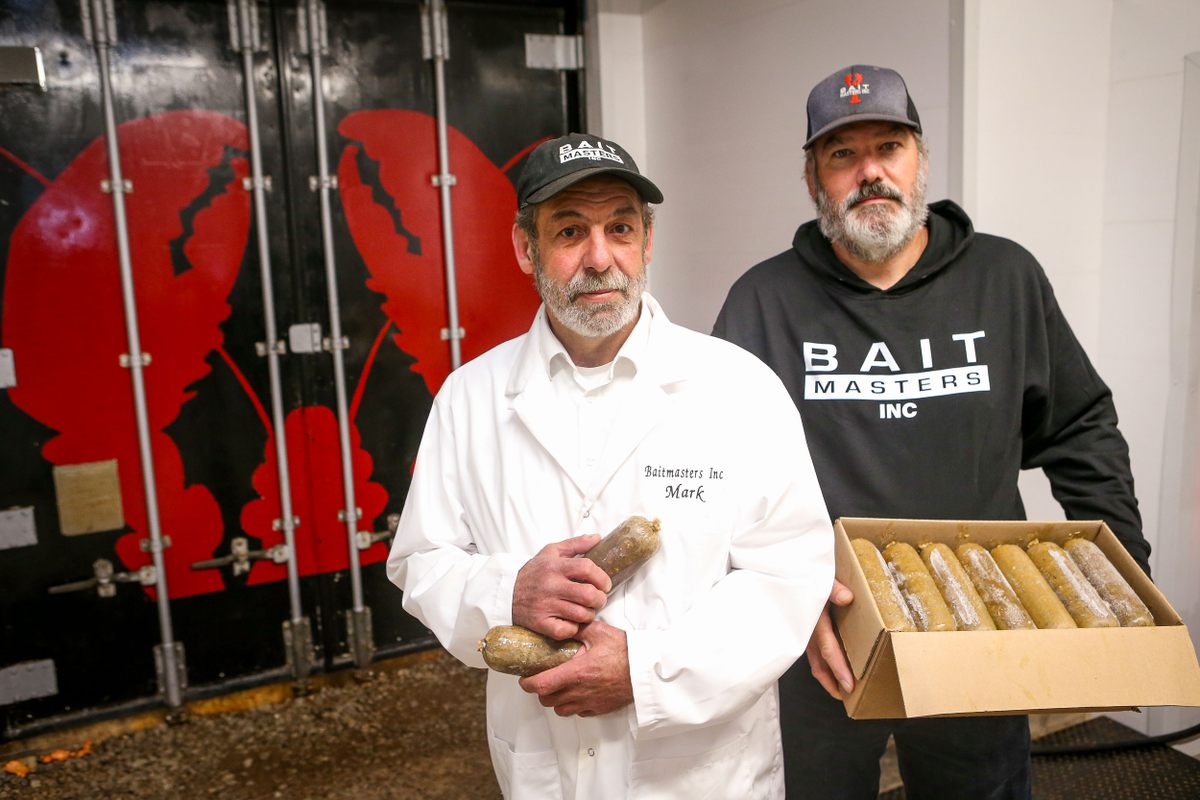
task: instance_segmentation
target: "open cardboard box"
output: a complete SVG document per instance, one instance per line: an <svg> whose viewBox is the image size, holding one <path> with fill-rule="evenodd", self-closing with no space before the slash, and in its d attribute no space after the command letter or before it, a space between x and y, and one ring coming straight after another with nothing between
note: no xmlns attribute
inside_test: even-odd
<svg viewBox="0 0 1200 800"><path fill-rule="evenodd" d="M837 578L855 593L851 606L834 609L834 617L856 678L855 690L843 699L849 716L856 719L1005 714L1075 710L1097 711L1161 705L1200 706L1200 671L1195 648L1179 615L1131 558L1105 523L1097 521L1045 522L966 521L841 518L835 522ZM1155 615L1156 627L1091 629L930 632L887 632L849 541L861 537L882 545L898 540L915 545L941 541L952 547L969 540L989 548L1005 542L1025 545L1035 539L1060 543L1078 535L1095 541Z"/></svg>

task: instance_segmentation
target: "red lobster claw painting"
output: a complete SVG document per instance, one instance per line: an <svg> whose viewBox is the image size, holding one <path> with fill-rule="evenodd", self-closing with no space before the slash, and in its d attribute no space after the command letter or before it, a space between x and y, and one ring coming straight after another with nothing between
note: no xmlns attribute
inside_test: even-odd
<svg viewBox="0 0 1200 800"><path fill-rule="evenodd" d="M153 363L144 371L162 531L173 541L165 556L169 590L174 598L222 589L220 574L191 571L190 564L210 556L223 537L220 513L212 494L204 485L186 485L179 449L164 431L190 396L186 388L209 371L205 357L222 343L220 325L230 312L226 300L241 265L250 225L249 196L245 191L247 132L239 122L214 112L190 110L164 113L124 123L118 129L124 175L134 186L126 201L141 340ZM21 382L9 391L13 404L57 433L41 449L46 462L57 465L116 459L128 533L117 540L117 555L128 569L150 563L139 542L149 536L130 378L119 357L128 351L111 198L100 190L109 173L104 138L97 138L79 154L28 209L11 236L6 274L2 336L5 345L21 355Z"/></svg>
<svg viewBox="0 0 1200 800"><path fill-rule="evenodd" d="M273 424L260 399L226 350L222 325L231 314L230 296L246 255L251 221L249 193L245 190L247 134L243 124L217 112L193 110L160 113L118 126L123 171L134 187L125 200L142 346L153 358L144 371L162 531L172 539L164 554L170 595L183 598L225 588L221 570L192 570L191 565L219 554L228 535L249 535L264 549L283 542ZM21 382L9 395L17 407L55 432L42 448L42 457L53 466L116 459L127 529L115 546L125 570L150 563L140 546L148 531L129 376L118 360L127 347L111 200L99 187L109 174L103 138L92 142L53 180L22 217L11 237L3 298L2 343L21 355ZM337 127L346 142L338 166L340 198L350 236L370 275L366 287L380 295L379 329L350 389L350 444L356 500L364 526L403 500L381 482L355 417L368 385L387 391L382 375L369 382L381 348L397 348L413 359L411 368L434 394L450 371L440 205L430 178L438 172L435 120L426 114L398 109L351 112ZM506 173L534 144L498 167L465 135L450 128L448 145L456 182L453 211L463 361L527 329L539 301L530 281L515 265L509 240L516 196ZM168 432L214 363L215 353L236 377L268 436L251 479L255 495L234 515L243 530L229 532L211 488L186 479L180 447ZM296 512L303 521L296 538L298 572L303 575L346 569L349 560L344 522L337 421L331 408L304 405L286 414L289 472ZM270 561L255 561L247 580L252 585L285 579L285 567ZM378 542L360 555L364 565L386 558L387 545Z"/></svg>

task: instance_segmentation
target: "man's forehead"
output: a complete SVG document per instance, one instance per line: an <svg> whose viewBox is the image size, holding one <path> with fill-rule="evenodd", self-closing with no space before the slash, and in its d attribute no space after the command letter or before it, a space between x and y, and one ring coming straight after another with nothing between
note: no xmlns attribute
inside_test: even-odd
<svg viewBox="0 0 1200 800"><path fill-rule="evenodd" d="M828 133L817 142L815 146L819 151L854 140L864 138L881 138L897 136L907 138L914 134L909 127L891 121L862 121L848 124Z"/></svg>
<svg viewBox="0 0 1200 800"><path fill-rule="evenodd" d="M540 207L554 216L572 212L590 206L606 205L615 202L619 203L618 211L629 209L636 212L641 210L641 198L635 188L627 182L612 176L602 175L580 181L554 195L541 203Z"/></svg>

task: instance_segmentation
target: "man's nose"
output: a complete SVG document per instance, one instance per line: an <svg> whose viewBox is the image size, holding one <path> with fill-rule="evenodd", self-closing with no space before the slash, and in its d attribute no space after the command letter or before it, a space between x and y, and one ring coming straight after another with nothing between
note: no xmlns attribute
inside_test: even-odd
<svg viewBox="0 0 1200 800"><path fill-rule="evenodd" d="M613 259L611 247L603 228L596 228L589 232L585 254L586 261L585 266L598 272L607 271L613 264Z"/></svg>
<svg viewBox="0 0 1200 800"><path fill-rule="evenodd" d="M861 158L858 165L858 180L861 186L871 184L884 176L880 160L873 155L869 154Z"/></svg>

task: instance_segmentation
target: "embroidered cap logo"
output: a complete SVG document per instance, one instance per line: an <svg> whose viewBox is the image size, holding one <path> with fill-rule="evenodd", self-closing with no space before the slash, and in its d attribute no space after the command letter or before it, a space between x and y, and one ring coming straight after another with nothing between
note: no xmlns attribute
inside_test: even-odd
<svg viewBox="0 0 1200 800"><path fill-rule="evenodd" d="M575 147L569 143L562 145L559 149L559 163L563 164L580 158L584 158L595 161L602 160L610 160L623 165L624 161L616 152L615 148L598 139L595 147L585 140Z"/></svg>
<svg viewBox="0 0 1200 800"><path fill-rule="evenodd" d="M862 74L855 72L844 75L844 81L846 86L841 88L839 96L842 98L849 98L849 104L855 104L861 103L861 94L870 94L869 84L864 84Z"/></svg>

